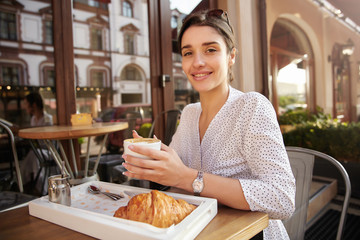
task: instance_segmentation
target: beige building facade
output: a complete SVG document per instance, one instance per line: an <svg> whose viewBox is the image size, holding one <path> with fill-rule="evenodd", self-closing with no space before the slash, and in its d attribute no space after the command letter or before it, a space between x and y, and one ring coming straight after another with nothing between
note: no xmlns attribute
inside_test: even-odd
<svg viewBox="0 0 360 240"><path fill-rule="evenodd" d="M228 0L219 2L219 7L227 9L231 22L235 25L239 52L235 74L238 80L234 86L244 91L252 91L267 92L263 89L269 88L269 97L277 108L275 96L281 86L274 84L278 69L274 68L273 50L294 58L307 58L307 67L303 67L306 73L305 95L307 106L313 109L319 106L327 113L344 120L357 121L360 114L360 26L348 24L345 16L336 15L328 5L320 6L319 1L309 0L265 0L266 28L266 34L268 78L266 82L261 79L261 52L259 51L261 44L260 32L261 30L260 15L263 14L259 1L245 0L238 1ZM282 34L288 34L294 43L287 45L285 41L276 35L275 31L279 32L279 24L283 30ZM351 52L345 52L349 44ZM290 49L285 49L286 45Z"/></svg>

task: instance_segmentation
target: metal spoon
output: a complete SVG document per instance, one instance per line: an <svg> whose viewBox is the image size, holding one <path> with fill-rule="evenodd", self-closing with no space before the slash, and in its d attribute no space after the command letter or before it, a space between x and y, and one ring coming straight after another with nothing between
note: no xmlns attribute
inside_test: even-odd
<svg viewBox="0 0 360 240"><path fill-rule="evenodd" d="M121 195L107 192L100 191L100 189L95 186L91 185L89 185L88 189L88 193L89 192L93 194L102 194L111 198L112 199L116 201L124 197L122 196Z"/></svg>

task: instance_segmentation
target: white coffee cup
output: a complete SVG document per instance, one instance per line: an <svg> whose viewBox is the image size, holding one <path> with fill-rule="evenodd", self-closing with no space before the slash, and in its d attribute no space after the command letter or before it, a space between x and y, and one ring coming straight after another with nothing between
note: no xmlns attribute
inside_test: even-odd
<svg viewBox="0 0 360 240"><path fill-rule="evenodd" d="M161 140L153 138L130 138L132 139L128 139L124 140L124 145L123 143L124 149L124 154L125 154L137 157L144 159L150 159L149 157L141 154L136 153L132 151L128 148L131 144L132 145L144 146L152 149L159 150L161 149Z"/></svg>

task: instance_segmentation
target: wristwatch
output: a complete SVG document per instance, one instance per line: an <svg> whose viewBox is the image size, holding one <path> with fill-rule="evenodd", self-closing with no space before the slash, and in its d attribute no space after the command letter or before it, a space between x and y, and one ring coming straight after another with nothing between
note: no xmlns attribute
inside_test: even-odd
<svg viewBox="0 0 360 240"><path fill-rule="evenodd" d="M193 190L195 196L200 196L200 194L202 191L204 187L203 176L203 172L201 171L199 171L197 176L195 180L194 180L192 184Z"/></svg>

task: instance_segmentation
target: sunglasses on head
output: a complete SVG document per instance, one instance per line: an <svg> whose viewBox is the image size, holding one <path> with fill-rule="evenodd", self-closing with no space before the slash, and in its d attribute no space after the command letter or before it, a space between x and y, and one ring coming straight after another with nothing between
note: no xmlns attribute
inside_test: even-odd
<svg viewBox="0 0 360 240"><path fill-rule="evenodd" d="M233 32L233 30L230 24L227 12L222 10L223 9L213 9L215 10L211 10L206 13L206 17L215 17L223 20L227 23L230 28L231 32Z"/></svg>
<svg viewBox="0 0 360 240"><path fill-rule="evenodd" d="M230 24L227 12L220 9L215 9L208 11L205 16L207 17L205 18L212 17L217 18L222 20L226 22L230 29L233 34L233 30ZM182 23L187 22L186 21L190 15L181 21L184 22Z"/></svg>

